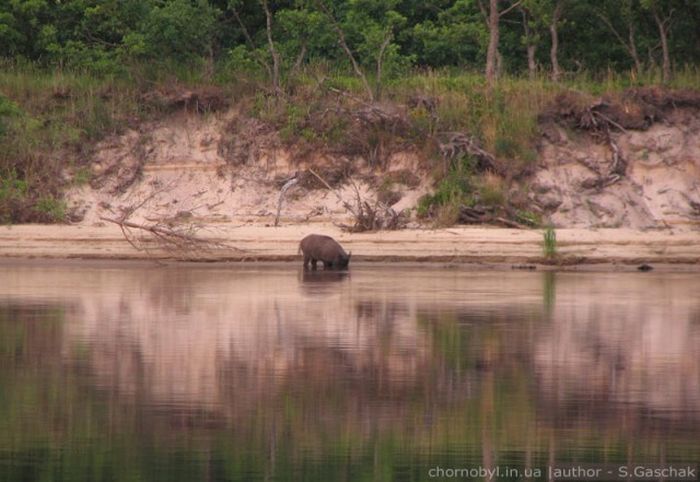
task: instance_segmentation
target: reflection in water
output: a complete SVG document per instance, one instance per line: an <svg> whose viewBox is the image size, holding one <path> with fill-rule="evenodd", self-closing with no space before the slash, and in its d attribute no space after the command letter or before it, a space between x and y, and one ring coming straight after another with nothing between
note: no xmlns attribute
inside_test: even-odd
<svg viewBox="0 0 700 482"><path fill-rule="evenodd" d="M587 303L562 302L555 305L551 313L552 327L537 338L534 357L540 389L545 392L547 401L555 409L576 412L580 422L590 424L591 420L604 423L613 414L626 417L628 423L683 429L700 428L700 327L696 322L700 300L691 290L698 289L697 280L684 278L688 285L663 275L647 279L631 276L635 283L627 282L620 288L620 275L598 275L593 286L585 286L583 294L577 276L558 274L557 294L567 300L584 295ZM573 423L572 416L567 416L564 422Z"/></svg>
<svg viewBox="0 0 700 482"><path fill-rule="evenodd" d="M0 480L35 479L42 475L50 479L275 480L425 480L430 467L515 466L541 467L553 462L695 462L700 451L700 278L691 274L512 273L354 266L352 272L303 272L289 266L266 268L50 266L6 265L0 292Z"/></svg>

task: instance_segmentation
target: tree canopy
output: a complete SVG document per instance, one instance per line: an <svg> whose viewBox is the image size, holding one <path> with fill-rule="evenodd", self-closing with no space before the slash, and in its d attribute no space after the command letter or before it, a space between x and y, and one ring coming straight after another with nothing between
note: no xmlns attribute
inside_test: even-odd
<svg viewBox="0 0 700 482"><path fill-rule="evenodd" d="M219 62L238 68L266 67L270 74L276 64L277 76L316 61L351 68L354 61L368 75L375 90L382 76L391 76L406 68L465 68L482 71L489 61L495 73L549 73L553 70L601 72L607 70L676 69L700 62L700 0L268 0L7 0L0 3L0 58L27 60L49 66L80 67L98 71L114 71L131 62Z"/></svg>

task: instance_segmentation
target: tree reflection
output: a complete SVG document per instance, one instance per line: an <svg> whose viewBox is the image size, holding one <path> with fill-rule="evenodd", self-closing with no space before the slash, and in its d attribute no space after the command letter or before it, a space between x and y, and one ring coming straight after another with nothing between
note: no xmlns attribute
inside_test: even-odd
<svg viewBox="0 0 700 482"><path fill-rule="evenodd" d="M500 273L479 275L411 273L412 277L355 272L352 278L308 280L286 271L229 273L199 271L145 275L124 269L100 281L72 279L82 290L63 293L49 278L41 303L5 288L0 314L0 479L126 480L131 479L192 480L424 480L429 467L511 466L541 467L550 462L694 461L699 450L698 402L698 306L689 295L699 284L685 278L629 278L565 274L519 274L510 282ZM321 286L309 296L306 286ZM664 343L654 341L660 329Z"/></svg>

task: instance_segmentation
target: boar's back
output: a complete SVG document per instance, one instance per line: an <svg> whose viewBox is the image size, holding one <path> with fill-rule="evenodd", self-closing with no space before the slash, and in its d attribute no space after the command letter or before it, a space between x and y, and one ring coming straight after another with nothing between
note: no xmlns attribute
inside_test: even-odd
<svg viewBox="0 0 700 482"><path fill-rule="evenodd" d="M325 262L333 262L340 258L347 258L347 255L339 243L329 236L324 235L310 234L301 240L300 247L304 255Z"/></svg>

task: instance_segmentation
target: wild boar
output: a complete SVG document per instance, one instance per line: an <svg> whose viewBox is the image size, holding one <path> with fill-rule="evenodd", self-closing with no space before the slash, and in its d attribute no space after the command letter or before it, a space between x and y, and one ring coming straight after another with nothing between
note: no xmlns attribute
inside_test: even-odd
<svg viewBox="0 0 700 482"><path fill-rule="evenodd" d="M350 259L351 253L346 253L337 241L327 235L310 234L300 241L299 252L303 253L304 259L304 268L308 269L309 262L311 262L312 268L316 269L317 260L323 262L325 269L346 269Z"/></svg>

